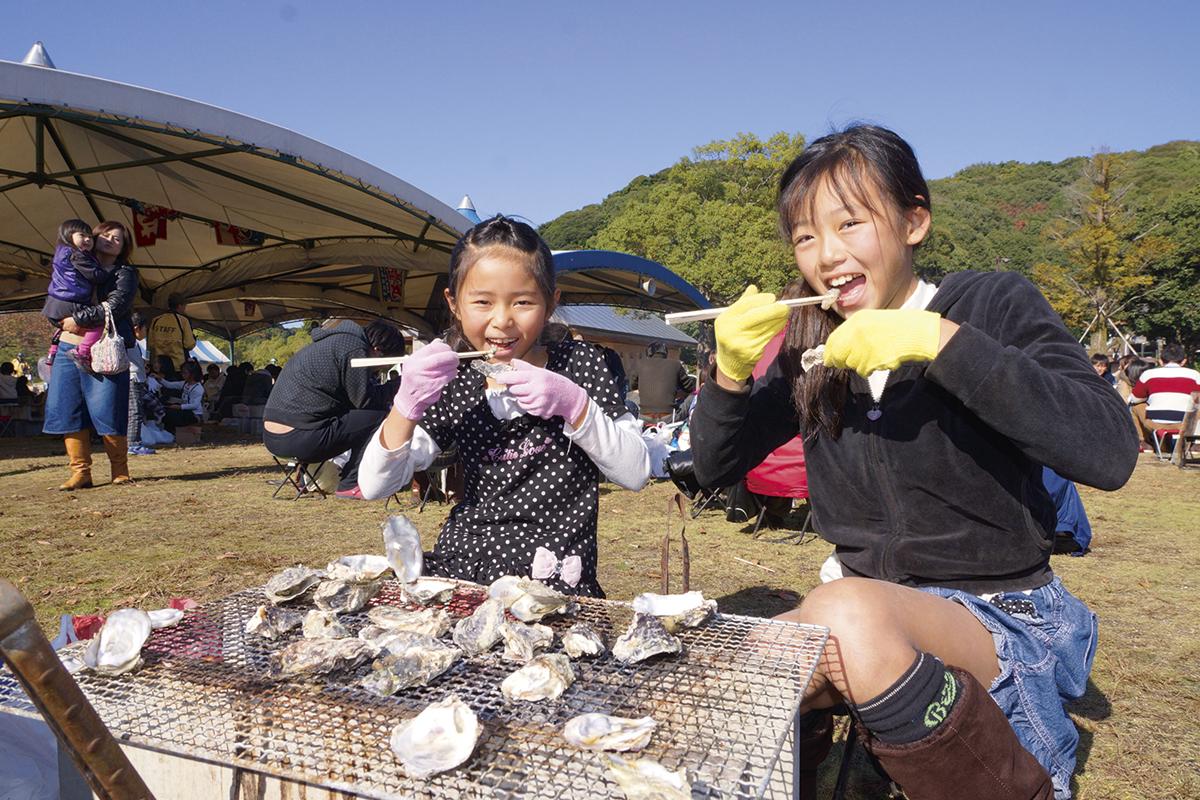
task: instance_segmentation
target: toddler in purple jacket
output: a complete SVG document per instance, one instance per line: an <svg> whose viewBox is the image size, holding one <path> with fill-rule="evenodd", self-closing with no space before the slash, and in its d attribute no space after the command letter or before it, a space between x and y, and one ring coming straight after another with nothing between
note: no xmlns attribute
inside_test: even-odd
<svg viewBox="0 0 1200 800"><path fill-rule="evenodd" d="M52 339L47 361L52 364L57 352L62 320L74 314L78 308L93 305L94 287L101 268L93 253L93 231L85 221L78 219L69 219L60 224L52 265L51 277L43 313L57 329ZM90 350L102 333L102 328L87 329L80 344L70 354L82 368L90 370Z"/></svg>

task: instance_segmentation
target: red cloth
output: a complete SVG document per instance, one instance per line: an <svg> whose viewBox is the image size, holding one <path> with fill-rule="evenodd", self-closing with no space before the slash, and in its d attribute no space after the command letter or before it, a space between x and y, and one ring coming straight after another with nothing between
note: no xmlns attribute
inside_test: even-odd
<svg viewBox="0 0 1200 800"><path fill-rule="evenodd" d="M91 639L100 629L104 623L104 616L99 614L91 615L78 615L73 617L72 624L74 628L75 634L78 639Z"/></svg>
<svg viewBox="0 0 1200 800"><path fill-rule="evenodd" d="M775 497L788 497L805 500L808 496L808 486L802 437L797 436L774 451L746 475L746 488L756 494ZM762 357L752 372L754 379L760 379L777 357L785 334L781 332L767 344Z"/></svg>
<svg viewBox="0 0 1200 800"><path fill-rule="evenodd" d="M198 607L198 603L193 598L177 597L172 597L169 602L169 608L180 610L190 610Z"/></svg>

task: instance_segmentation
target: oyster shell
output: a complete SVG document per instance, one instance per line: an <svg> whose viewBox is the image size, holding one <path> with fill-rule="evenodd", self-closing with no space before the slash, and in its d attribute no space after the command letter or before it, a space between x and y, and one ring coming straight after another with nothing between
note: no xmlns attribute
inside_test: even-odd
<svg viewBox="0 0 1200 800"><path fill-rule="evenodd" d="M452 639L469 657L490 650L501 637L501 629L505 622L505 610L500 600L490 599L480 604L471 615L462 619L455 625Z"/></svg>
<svg viewBox="0 0 1200 800"><path fill-rule="evenodd" d="M612 649L613 656L623 663L629 664L636 663L658 654L681 652L683 642L670 634L658 618L650 614L636 613L629 629L617 640Z"/></svg>
<svg viewBox="0 0 1200 800"><path fill-rule="evenodd" d="M177 624L182 620L184 613L181 609L167 608L148 612L153 629L157 629L171 627Z"/></svg>
<svg viewBox="0 0 1200 800"><path fill-rule="evenodd" d="M686 593L665 595L652 593L644 593L635 598L632 605L635 612L654 615L660 619L667 631L673 633L683 628L697 627L712 618L717 610L716 600L705 600L701 591L691 591Z"/></svg>
<svg viewBox="0 0 1200 800"><path fill-rule="evenodd" d="M388 644L386 652L372 664L372 672L360 680L360 685L381 696L391 695L400 690L425 685L448 669L462 657L462 651L433 638L414 634L405 634L413 637L402 645L397 636Z"/></svg>
<svg viewBox="0 0 1200 800"><path fill-rule="evenodd" d="M354 613L362 609L366 604L381 588L381 582L361 583L353 583L342 580L328 580L321 583L313 596L313 601L318 608L337 613Z"/></svg>
<svg viewBox="0 0 1200 800"><path fill-rule="evenodd" d="M389 561L383 556L368 554L344 556L335 561L328 564L326 570L327 578L333 580L342 580L353 583L367 583L380 579L391 567Z"/></svg>
<svg viewBox="0 0 1200 800"><path fill-rule="evenodd" d="M525 666L508 676L501 684L501 692L507 700L537 701L558 698L574 682L575 676L567 656L560 654L544 654L535 657Z"/></svg>
<svg viewBox="0 0 1200 800"><path fill-rule="evenodd" d="M596 656L602 654L605 650L604 638L591 625L585 622L578 622L561 635L563 649L569 657L576 659L586 656Z"/></svg>
<svg viewBox="0 0 1200 800"><path fill-rule="evenodd" d="M574 613L578 605L566 596L552 589L536 579L523 578L518 581L517 586L523 593L512 602L509 609L513 616L524 622L536 622L549 615Z"/></svg>
<svg viewBox="0 0 1200 800"><path fill-rule="evenodd" d="M136 609L121 609L110 614L101 629L93 638L85 650L83 658L84 664L91 669L102 674L119 675L137 668L142 662L140 653L152 630L151 618L143 611Z"/></svg>
<svg viewBox="0 0 1200 800"><path fill-rule="evenodd" d="M408 585L419 578L423 570L423 554L419 533L413 523L404 516L397 514L389 517L382 525L386 559L401 582Z"/></svg>
<svg viewBox="0 0 1200 800"><path fill-rule="evenodd" d="M452 620L448 612L440 608L425 608L418 610L412 610L391 606L380 606L370 609L367 613L368 620L375 626L386 629L411 631L435 637L445 634L450 628Z"/></svg>
<svg viewBox="0 0 1200 800"><path fill-rule="evenodd" d="M451 598L457 585L455 582L441 579L427 578L421 578L411 583L405 584L402 588L402 594L405 601L417 603L421 605L434 605L448 602Z"/></svg>
<svg viewBox="0 0 1200 800"><path fill-rule="evenodd" d="M245 632L249 634L256 634L268 639L275 639L281 635L298 627L304 622L305 617L301 612L282 608L272 605L263 605L258 607L247 621L244 627Z"/></svg>
<svg viewBox="0 0 1200 800"><path fill-rule="evenodd" d="M609 773L621 788L628 800L691 800L692 791L686 770L682 768L676 772L671 772L657 762L649 759L640 759L633 761L627 761L619 756L609 754Z"/></svg>
<svg viewBox="0 0 1200 800"><path fill-rule="evenodd" d="M506 622L500 627L501 635L505 642L505 649L502 655L504 660L526 663L533 659L537 651L545 649L553 643L554 633L550 627L539 624L530 624Z"/></svg>
<svg viewBox="0 0 1200 800"><path fill-rule="evenodd" d="M409 776L420 779L452 769L466 761L474 749L479 733L479 724L475 713L455 695L450 695L443 700L428 706L416 716L400 724L393 730L390 741L391 749Z"/></svg>
<svg viewBox="0 0 1200 800"><path fill-rule="evenodd" d="M311 609L304 618L302 625L302 633L305 638L329 638L334 639L350 637L350 631L338 621L335 613L318 609Z"/></svg>
<svg viewBox="0 0 1200 800"><path fill-rule="evenodd" d="M519 586L523 578L516 576L504 576L492 582L487 589L489 597L500 601L507 610L525 591Z"/></svg>
<svg viewBox="0 0 1200 800"><path fill-rule="evenodd" d="M581 749L613 751L633 751L640 750L647 746L656 727L656 721L649 716L638 719L623 718L599 713L586 713L570 719L563 728L562 735L567 742Z"/></svg>
<svg viewBox="0 0 1200 800"><path fill-rule="evenodd" d="M303 599L311 595L324 576L320 571L299 565L285 569L274 576L264 585L264 593L272 603L277 605Z"/></svg>
<svg viewBox="0 0 1200 800"><path fill-rule="evenodd" d="M370 644L356 638L337 639L298 639L274 654L269 659L271 677L278 678L319 674L352 669L372 657L374 651Z"/></svg>

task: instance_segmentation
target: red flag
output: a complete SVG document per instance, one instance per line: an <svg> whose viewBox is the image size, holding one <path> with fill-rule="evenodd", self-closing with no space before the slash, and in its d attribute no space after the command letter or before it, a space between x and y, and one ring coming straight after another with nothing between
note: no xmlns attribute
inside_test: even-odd
<svg viewBox="0 0 1200 800"><path fill-rule="evenodd" d="M241 228L237 226L220 222L212 222L216 235L217 244L232 246L261 245L265 240L264 234L250 229Z"/></svg>
<svg viewBox="0 0 1200 800"><path fill-rule="evenodd" d="M167 235L167 222L174 212L170 209L154 206L143 206L140 211L135 209L133 213L134 223L134 236L137 246L145 247L154 245L158 239L165 239Z"/></svg>

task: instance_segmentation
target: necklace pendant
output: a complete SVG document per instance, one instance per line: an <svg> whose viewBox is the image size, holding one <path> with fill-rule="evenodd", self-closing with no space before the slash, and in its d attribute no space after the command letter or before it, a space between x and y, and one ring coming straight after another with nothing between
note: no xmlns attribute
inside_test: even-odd
<svg viewBox="0 0 1200 800"><path fill-rule="evenodd" d="M873 422L879 420L882 415L882 411L878 404L877 404L868 411L866 415L868 419Z"/></svg>

